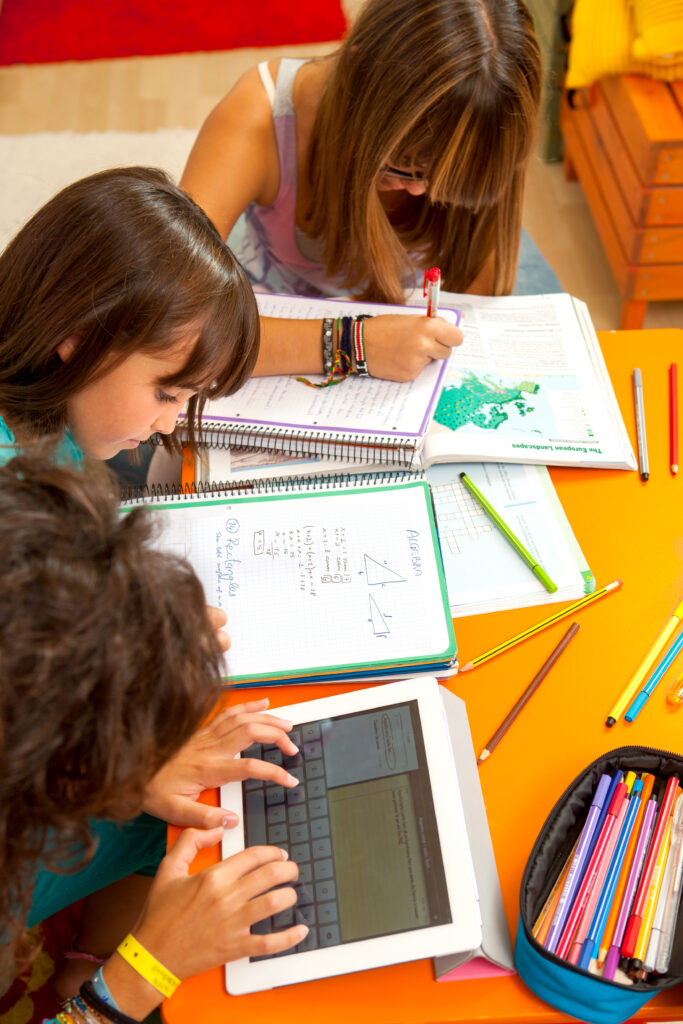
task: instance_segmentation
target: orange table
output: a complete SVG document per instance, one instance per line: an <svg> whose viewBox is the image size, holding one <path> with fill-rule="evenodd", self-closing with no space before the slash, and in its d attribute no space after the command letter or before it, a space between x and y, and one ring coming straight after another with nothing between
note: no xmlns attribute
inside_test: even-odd
<svg viewBox="0 0 683 1024"><path fill-rule="evenodd" d="M514 939L517 926L519 884L529 851L551 807L574 776L598 754L624 744L641 744L682 751L683 712L668 711L664 695L674 673L670 670L632 726L622 721L609 731L604 724L608 711L683 595L683 472L673 479L669 467L667 365L683 352L683 330L602 333L601 342L625 422L635 448L635 432L631 374L634 365L642 368L651 477L645 484L635 472L553 469L551 474L573 529L600 586L621 577L624 588L468 674L454 677L448 685L466 701L475 750L479 751L573 620L580 623L580 632L480 772L510 931ZM162 1009L166 1024L225 1024L230 1021L271 1022L282 1017L311 1021L323 1015L326 1022L495 1022L558 1024L569 1019L534 996L516 976L485 980L435 983L431 963L427 960L233 998L225 994L222 969L185 981ZM485 651L549 615L549 606L456 619L455 625L462 662ZM683 1020L683 985L656 996L634 1019L653 1021ZM335 692L330 686L290 686L265 691L275 704L291 703ZM213 854L205 854L202 864L211 863Z"/></svg>

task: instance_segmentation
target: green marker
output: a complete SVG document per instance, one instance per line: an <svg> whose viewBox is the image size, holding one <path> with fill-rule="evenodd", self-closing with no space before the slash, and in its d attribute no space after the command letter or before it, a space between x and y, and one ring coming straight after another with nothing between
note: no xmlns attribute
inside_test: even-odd
<svg viewBox="0 0 683 1024"><path fill-rule="evenodd" d="M553 593L557 591L557 587L540 564L532 556L464 471L458 475L465 486L481 505L486 512L521 557L531 569L534 574L549 592Z"/></svg>

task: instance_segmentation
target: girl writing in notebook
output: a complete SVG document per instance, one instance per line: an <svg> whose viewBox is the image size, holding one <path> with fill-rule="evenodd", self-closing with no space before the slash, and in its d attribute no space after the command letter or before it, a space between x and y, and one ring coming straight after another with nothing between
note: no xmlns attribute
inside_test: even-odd
<svg viewBox="0 0 683 1024"><path fill-rule="evenodd" d="M195 803L201 790L249 774L288 786L297 782L276 764L232 758L254 741L277 745L285 753L297 752L287 734L291 724L264 713L265 702L233 707L202 728L202 723L221 693L220 646L205 610L201 584L186 562L155 550L151 521L141 508L119 517L109 477L56 463L51 453L20 455L0 468L0 650L0 926L5 978L9 959L18 971L32 957L22 931L90 892L76 946L91 941L82 963L93 980L81 990L81 1002L68 1002L60 1021L127 1023L143 1019L181 979L237 958L281 951L304 939L308 928L299 924L272 935L250 934L251 924L294 905L297 868L278 847L254 847L190 877L188 869L200 849L215 845L235 818L228 811ZM139 888L137 901L116 882L132 870L156 877ZM181 825L191 824L167 855L161 817Z"/></svg>
<svg viewBox="0 0 683 1024"><path fill-rule="evenodd" d="M440 266L445 289L502 295L512 290L520 235L524 175L535 132L541 86L540 55L531 19L521 0L367 0L343 45L331 56L308 61L275 60L248 71L206 119L180 182L230 241L255 285L264 290L312 295L348 295L367 300L402 304L406 288L421 286L425 267ZM458 329L437 318L380 316L364 324L368 372L400 381L414 378L430 359L444 358L461 339ZM320 321L264 320L257 373L321 372L322 366Z"/></svg>

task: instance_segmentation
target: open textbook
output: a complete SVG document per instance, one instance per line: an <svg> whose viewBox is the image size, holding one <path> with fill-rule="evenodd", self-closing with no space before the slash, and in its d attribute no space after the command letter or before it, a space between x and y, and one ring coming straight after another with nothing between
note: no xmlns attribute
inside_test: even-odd
<svg viewBox="0 0 683 1024"><path fill-rule="evenodd" d="M234 395L207 404L204 415L206 448L227 451L230 462L224 462L220 477L297 474L326 471L327 459L349 467L359 462L412 469L448 462L488 461L635 469L636 462L586 304L566 294L498 297L447 294L442 299L462 309L464 341L449 361L430 363L414 382L402 383L353 376L333 388L312 389L292 377L253 378ZM257 295L262 315L304 318L386 312L420 313L417 307L387 307L336 300L319 300L295 296ZM454 317L443 307L440 314Z"/></svg>

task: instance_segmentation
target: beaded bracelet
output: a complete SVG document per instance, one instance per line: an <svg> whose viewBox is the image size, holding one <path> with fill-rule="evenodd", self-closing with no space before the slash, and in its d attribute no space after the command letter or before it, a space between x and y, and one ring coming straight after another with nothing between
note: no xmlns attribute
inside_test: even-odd
<svg viewBox="0 0 683 1024"><path fill-rule="evenodd" d="M110 1004L105 1003L96 993L90 981L86 981L82 984L76 1000L85 1005L86 1010L95 1015L92 1019L97 1021L112 1022L112 1024L140 1024L137 1020L125 1014L120 1010L115 1008Z"/></svg>
<svg viewBox="0 0 683 1024"><path fill-rule="evenodd" d="M324 318L322 322L322 356L323 370L324 374L330 374L332 370L334 350L334 318Z"/></svg>

